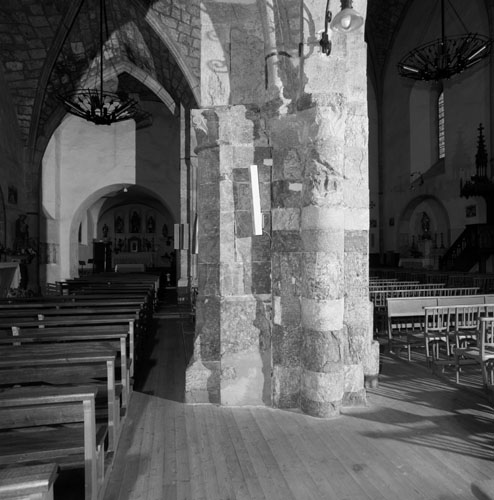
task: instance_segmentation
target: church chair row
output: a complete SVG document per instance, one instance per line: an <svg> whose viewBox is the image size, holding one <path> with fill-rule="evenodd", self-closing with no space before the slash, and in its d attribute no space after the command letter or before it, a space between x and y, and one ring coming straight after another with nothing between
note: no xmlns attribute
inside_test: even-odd
<svg viewBox="0 0 494 500"><path fill-rule="evenodd" d="M458 383L462 364L474 362L480 365L483 377L484 384L494 384L494 303L492 295L479 295L470 298L473 303L465 304L452 304L446 305L426 304L422 301L415 301L415 310L411 307L405 309L402 302L397 308L390 298L388 325L389 345L392 351L406 346L408 353L408 359L411 360L411 349L415 347L425 347L426 362L434 371L438 366L455 365ZM441 357L441 347L445 355Z"/></svg>
<svg viewBox="0 0 494 500"><path fill-rule="evenodd" d="M430 283L408 282L392 282L394 283L380 284L369 284L369 291L405 290L422 289L433 288L440 288L446 285L443 283Z"/></svg>
<svg viewBox="0 0 494 500"><path fill-rule="evenodd" d="M413 309L414 299L417 299L421 305L420 299L428 297L435 298L441 298L441 304L444 300L443 298L451 297L451 299L446 299L448 303L464 303L463 299L456 299L453 297L477 296L478 289L474 288L428 288L424 289L370 292L370 297L374 310L374 325L378 333L385 330L388 319L388 304L390 299L404 299L403 306L405 312L409 306ZM392 303L394 307L400 308L400 301ZM397 314L398 310L392 312L392 314ZM470 299L465 299L467 304Z"/></svg>
<svg viewBox="0 0 494 500"><path fill-rule="evenodd" d="M494 295L488 294L480 295L456 296L416 297L408 297L386 298L386 316L388 343L388 347L391 352L398 347L406 347L408 352L408 359L411 360L411 348L418 345L424 347L423 333L425 326L425 308L430 307L476 305L489 305L494 304Z"/></svg>
<svg viewBox="0 0 494 500"><path fill-rule="evenodd" d="M480 305L429 307L425 308L425 328L424 332L426 352L426 357L433 370L438 366L454 365L456 372L456 379L459 384L462 367L468 364L477 364L480 368L484 386L494 385L494 305ZM443 344L445 355L443 359L440 355L440 348Z"/></svg>
<svg viewBox="0 0 494 500"><path fill-rule="evenodd" d="M452 296L457 296L474 295L478 293L478 288L474 287L468 287L464 288L458 287L451 288L435 287L434 286L428 287L423 287L419 288L407 289L396 289L377 291L370 291L370 299L373 303L375 307L382 307L386 306L386 301L388 298L399 297L419 297Z"/></svg>

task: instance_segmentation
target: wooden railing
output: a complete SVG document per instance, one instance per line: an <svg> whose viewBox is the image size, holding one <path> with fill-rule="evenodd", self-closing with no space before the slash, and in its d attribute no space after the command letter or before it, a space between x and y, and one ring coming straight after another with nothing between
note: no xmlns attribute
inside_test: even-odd
<svg viewBox="0 0 494 500"><path fill-rule="evenodd" d="M486 224L480 224L476 225L468 225L465 229L446 252L441 260L441 268L445 270L453 270L466 271L470 270L473 266L494 253L494 226Z"/></svg>

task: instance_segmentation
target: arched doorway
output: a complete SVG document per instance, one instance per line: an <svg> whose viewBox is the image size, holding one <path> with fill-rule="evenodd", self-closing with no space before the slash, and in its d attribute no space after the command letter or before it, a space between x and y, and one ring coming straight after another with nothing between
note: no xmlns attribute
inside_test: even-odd
<svg viewBox="0 0 494 500"><path fill-rule="evenodd" d="M439 258L450 245L450 221L447 210L441 201L432 195L421 195L411 200L405 208L400 217L397 236L397 247L401 256L405 258L411 258L424 259L425 267L437 267Z"/></svg>

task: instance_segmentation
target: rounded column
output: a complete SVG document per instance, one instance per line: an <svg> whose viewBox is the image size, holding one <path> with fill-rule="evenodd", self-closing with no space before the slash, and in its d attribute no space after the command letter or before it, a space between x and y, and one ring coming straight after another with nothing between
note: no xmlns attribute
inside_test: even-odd
<svg viewBox="0 0 494 500"><path fill-rule="evenodd" d="M303 336L301 361L302 365L301 388L301 410L310 415L323 418L338 415L344 394L345 378L344 366L346 338L344 326L344 265L345 211L343 197L342 175L335 166L342 168L342 149L338 145L342 138L337 134L330 136L324 126L313 126L313 140L307 148L304 174L301 225L302 246L303 250L301 277L302 285L301 303ZM335 123L343 110L318 106L309 111L313 124L328 122Z"/></svg>

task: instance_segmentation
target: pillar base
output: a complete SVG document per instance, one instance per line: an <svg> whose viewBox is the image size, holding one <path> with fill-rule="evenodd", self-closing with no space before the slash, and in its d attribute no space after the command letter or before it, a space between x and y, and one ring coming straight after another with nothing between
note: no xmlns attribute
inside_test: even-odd
<svg viewBox="0 0 494 500"><path fill-rule="evenodd" d="M185 403L207 403L220 404L220 388L219 379L220 363L216 362L204 363L200 360L195 360L187 369L186 373L185 394Z"/></svg>
<svg viewBox="0 0 494 500"><path fill-rule="evenodd" d="M341 401L329 402L325 402L309 400L303 396L301 398L301 410L306 414L314 417L323 418L329 418L339 416L341 407Z"/></svg>
<svg viewBox="0 0 494 500"><path fill-rule="evenodd" d="M365 389L361 389L361 390L353 392L345 392L342 401L342 407L363 407L367 406L366 391Z"/></svg>

